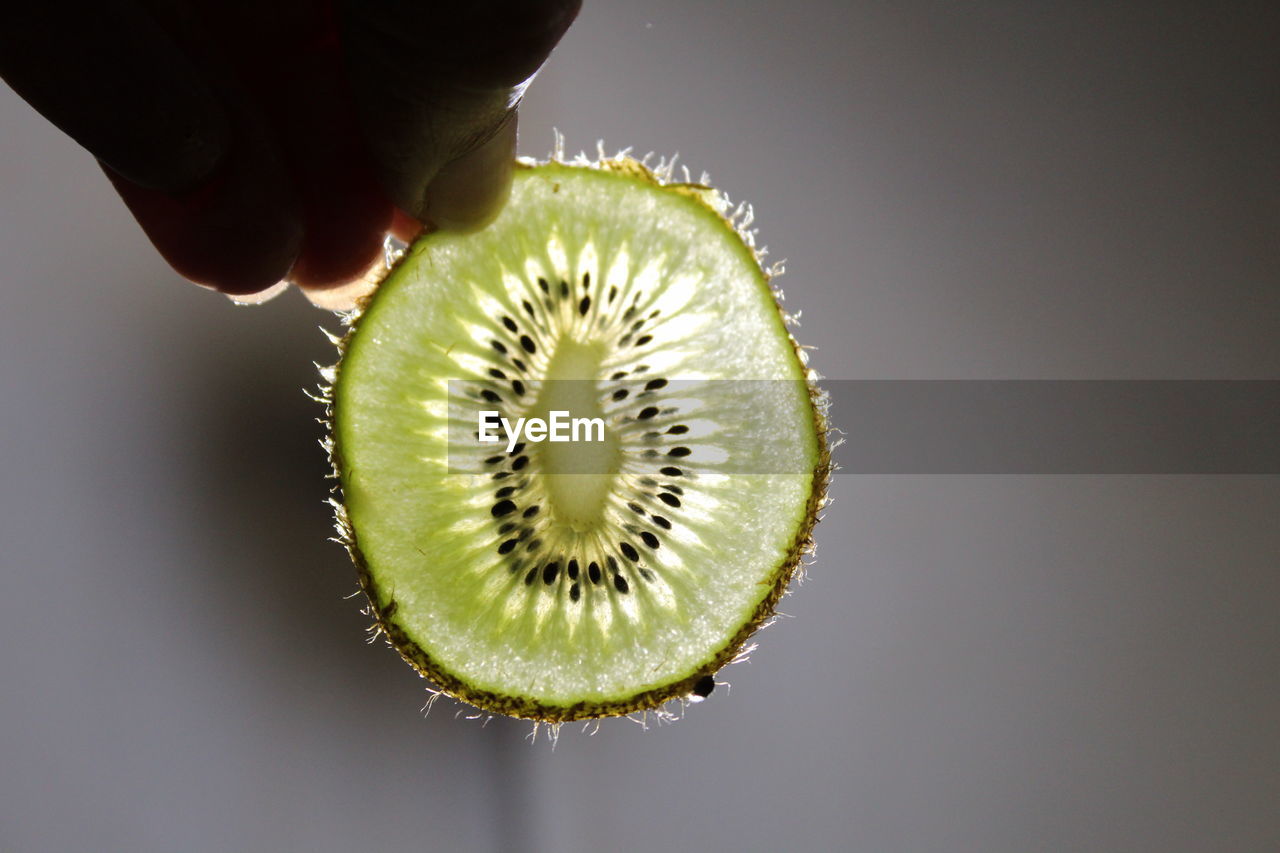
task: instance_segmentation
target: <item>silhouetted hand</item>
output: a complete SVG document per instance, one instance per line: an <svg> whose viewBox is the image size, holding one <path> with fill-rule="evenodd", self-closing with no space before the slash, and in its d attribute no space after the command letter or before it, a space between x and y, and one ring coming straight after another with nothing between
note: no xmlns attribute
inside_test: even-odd
<svg viewBox="0 0 1280 853"><path fill-rule="evenodd" d="M476 228L494 215L507 197L515 142L516 106L525 85L577 15L580 0L514 0L459 2L373 0L118 0L89 4L21 3L0 11L0 72L18 93L95 156L154 245L177 271L194 281L235 296L261 293L287 279L321 301L340 304L379 254L387 231L410 238L424 221L441 228Z"/></svg>

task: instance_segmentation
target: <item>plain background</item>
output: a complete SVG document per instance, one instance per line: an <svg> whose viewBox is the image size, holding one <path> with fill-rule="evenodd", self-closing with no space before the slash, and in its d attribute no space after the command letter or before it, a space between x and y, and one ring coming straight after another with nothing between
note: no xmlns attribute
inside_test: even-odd
<svg viewBox="0 0 1280 853"><path fill-rule="evenodd" d="M262 308L240 308L179 281L154 254L89 158L5 89L0 101L0 851L690 850L1029 851L1277 851L1280 842L1280 477L838 477L812 572L749 662L724 673L731 683L673 727L609 721L592 737L565 726L555 750L521 723L458 719L447 701L423 718L424 685L383 644L366 645L352 569L330 535L317 407L302 395L331 351L316 327L335 323L293 293ZM1280 26L1274 4L614 3L591 1L525 100L521 151L545 155L557 125L571 146L673 150L735 196L755 201L762 240L791 263L783 283L819 367L832 378L1280 378Z"/></svg>

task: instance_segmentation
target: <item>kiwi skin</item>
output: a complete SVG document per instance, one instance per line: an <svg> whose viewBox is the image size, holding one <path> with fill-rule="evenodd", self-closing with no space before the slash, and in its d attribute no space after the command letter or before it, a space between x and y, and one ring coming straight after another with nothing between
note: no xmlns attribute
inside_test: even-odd
<svg viewBox="0 0 1280 853"><path fill-rule="evenodd" d="M402 658L443 693L490 713L554 724L655 710L674 699L692 696L699 682L741 656L751 636L774 616L777 604L814 550L812 531L828 501L827 490L833 469L827 395L816 385L817 373L808 367L808 358L791 333L789 320L778 300L778 292L773 290L777 309L795 355L806 377L820 454L812 472L812 490L807 501L805 515L785 555L770 575L770 590L749 619L729 641L686 678L612 702L548 705L530 697L498 694L474 688L439 664L406 634L396 622L397 600L384 594L374 580L342 501L340 485L334 487L333 505L338 543L345 547L357 571L359 583L375 623L371 631L382 633ZM726 214L724 199L714 188L700 183L670 181L671 166L653 168L622 153L615 157L591 162L580 156L570 165L624 173L697 200L734 231L751 253L767 286L772 275L761 263L761 253L754 248L753 236ZM322 372L327 384L321 387L319 399L325 406L326 437L322 443L328 453L334 477L340 484L345 465L333 420L334 390L340 382L342 360L372 293L347 318L347 333L337 340L338 363ZM519 161L516 168L532 168L535 164Z"/></svg>

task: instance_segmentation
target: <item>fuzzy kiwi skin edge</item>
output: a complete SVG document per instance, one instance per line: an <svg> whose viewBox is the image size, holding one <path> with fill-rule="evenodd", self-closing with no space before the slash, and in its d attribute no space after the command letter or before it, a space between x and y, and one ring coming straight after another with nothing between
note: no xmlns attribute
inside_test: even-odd
<svg viewBox="0 0 1280 853"><path fill-rule="evenodd" d="M816 384L814 374L784 319L778 299L773 302L807 385L820 456L812 471L812 489L806 504L805 515L785 555L772 573L770 590L738 632L703 664L685 678L616 701L562 705L545 704L527 696L500 694L476 688L446 670L409 637L395 620L397 601L384 596L373 578L341 498L344 463L334 423L333 407L345 352L375 291L361 301L344 336L337 342L338 356L327 387L321 389L320 399L326 406L324 423L328 432L324 443L337 485L332 501L338 542L345 547L357 571L359 583L375 622L374 631L381 631L400 656L441 692L490 713L554 724L655 710L671 700L692 695L698 682L737 658L752 635L775 614L776 607L807 556L814 552L812 532L827 501L827 490L833 467L824 393ZM644 165L631 158L621 157L587 165L576 162L575 166L613 171L644 179L665 190L690 197L716 216L742 240L739 229L708 201L717 191L702 184L665 182ZM746 239L743 246L752 253L764 287L768 288L770 277ZM517 168L537 168L518 161ZM384 280L395 268L382 275Z"/></svg>

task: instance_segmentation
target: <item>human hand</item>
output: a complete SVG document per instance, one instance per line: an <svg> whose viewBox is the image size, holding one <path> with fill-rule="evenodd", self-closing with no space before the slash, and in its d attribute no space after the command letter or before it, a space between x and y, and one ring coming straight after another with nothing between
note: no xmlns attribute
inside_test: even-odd
<svg viewBox="0 0 1280 853"><path fill-rule="evenodd" d="M370 286L361 277L380 257L385 233L411 238L421 225L460 230L484 225L500 208L509 190L515 144L516 106L525 86L577 14L581 0L506 0L466 3L420 0L136 0L71 6L40 3L17 4L0 15L0 74L25 99L99 159L100 164L149 238L174 269L193 281L247 301L269 297L292 281L320 305L347 307Z"/></svg>

